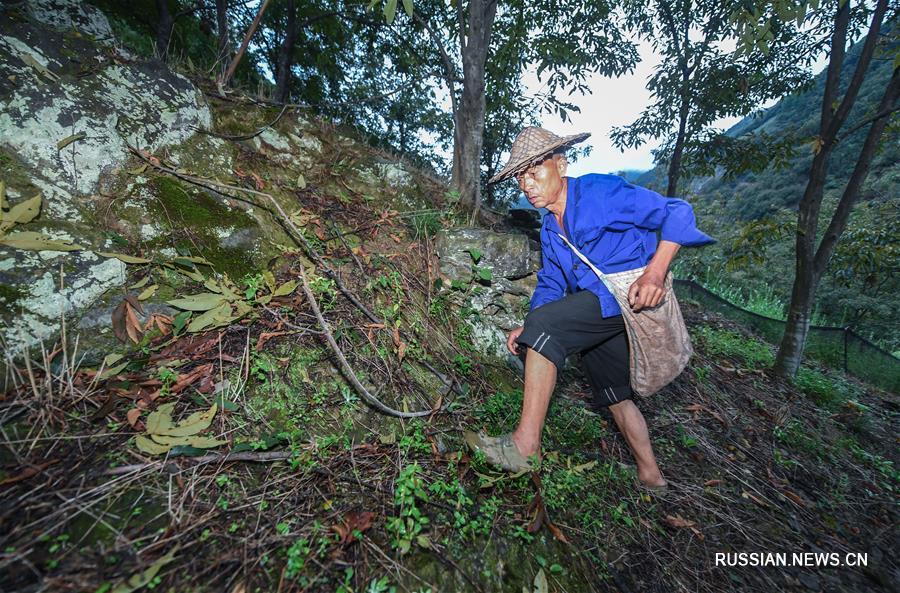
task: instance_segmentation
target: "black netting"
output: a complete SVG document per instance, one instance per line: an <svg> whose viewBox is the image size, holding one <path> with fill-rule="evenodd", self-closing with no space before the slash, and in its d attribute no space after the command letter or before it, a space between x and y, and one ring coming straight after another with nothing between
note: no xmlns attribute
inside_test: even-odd
<svg viewBox="0 0 900 593"><path fill-rule="evenodd" d="M835 368L840 368L875 385L895 392L900 391L900 360L848 329L823 326L810 326L804 353ZM675 285L677 297L691 299L698 302L707 310L718 313L732 320L751 327L764 339L775 344L779 343L785 328L785 322L748 311L731 303L692 281L676 279Z"/></svg>

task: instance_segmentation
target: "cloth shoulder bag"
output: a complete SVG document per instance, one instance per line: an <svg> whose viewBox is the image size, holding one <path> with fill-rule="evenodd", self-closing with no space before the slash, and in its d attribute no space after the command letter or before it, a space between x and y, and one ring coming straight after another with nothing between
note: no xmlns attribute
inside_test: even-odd
<svg viewBox="0 0 900 593"><path fill-rule="evenodd" d="M603 273L562 234L556 233L599 278L615 298L621 309L629 342L630 358L630 380L633 391L642 396L648 396L658 391L668 384L684 370L693 352L689 335L673 289L672 272L667 273L664 285L664 297L657 306L634 312L628 301L628 291L633 282L644 273L646 266L631 270L608 274Z"/></svg>

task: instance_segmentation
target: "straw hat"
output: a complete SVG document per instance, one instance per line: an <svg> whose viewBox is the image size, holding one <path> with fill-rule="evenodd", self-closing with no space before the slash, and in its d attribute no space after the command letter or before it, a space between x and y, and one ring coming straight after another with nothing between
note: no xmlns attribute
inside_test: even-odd
<svg viewBox="0 0 900 593"><path fill-rule="evenodd" d="M504 167L493 177L489 180L489 184L497 183L513 176L521 170L526 168L536 161L541 160L557 149L570 146L584 140L589 137L591 133L583 133L561 137L539 127L527 127L519 134L513 142L509 159Z"/></svg>

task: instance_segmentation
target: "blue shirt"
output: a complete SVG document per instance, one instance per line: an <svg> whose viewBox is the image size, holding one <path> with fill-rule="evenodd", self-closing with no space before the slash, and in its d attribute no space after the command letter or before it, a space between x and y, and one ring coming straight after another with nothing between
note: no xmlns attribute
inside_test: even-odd
<svg viewBox="0 0 900 593"><path fill-rule="evenodd" d="M664 197L654 191L634 185L615 175L589 174L577 178L567 177L567 196L563 219L566 237L603 273L612 273L635 269L646 265L656 252L658 230L662 239L686 246L699 246L714 243L714 239L697 229L692 206L684 200ZM621 314L621 309L613 296L590 268L584 265L556 233L562 232L553 213L544 215L541 231L542 267L537 274L537 285L531 299L531 310L580 290L590 290L598 296L603 318Z"/></svg>

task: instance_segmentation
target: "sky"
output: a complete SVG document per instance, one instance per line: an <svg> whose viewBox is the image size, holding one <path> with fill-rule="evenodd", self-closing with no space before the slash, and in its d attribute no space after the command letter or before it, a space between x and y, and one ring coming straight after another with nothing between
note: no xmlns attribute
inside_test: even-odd
<svg viewBox="0 0 900 593"><path fill-rule="evenodd" d="M575 95L570 100L581 108L581 113L569 113L570 120L564 123L557 114L541 114L542 127L558 135L568 135L583 132L590 132L592 136L584 142L592 146L592 154L569 164L569 175L577 176L588 173L613 173L623 170L647 170L653 167L652 150L658 146L659 142L652 140L638 148L622 151L614 146L609 135L612 128L629 124L637 119L640 114L651 102L650 93L646 88L646 84L660 60L647 42L641 42L638 47L641 59L632 73L614 79L596 75L589 77L588 86L593 90L590 95ZM525 80L529 93L540 91L541 83L533 73L526 73ZM738 117L720 119L715 125L726 130L739 121Z"/></svg>

